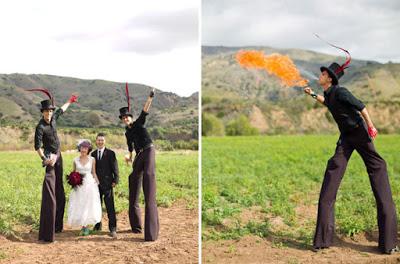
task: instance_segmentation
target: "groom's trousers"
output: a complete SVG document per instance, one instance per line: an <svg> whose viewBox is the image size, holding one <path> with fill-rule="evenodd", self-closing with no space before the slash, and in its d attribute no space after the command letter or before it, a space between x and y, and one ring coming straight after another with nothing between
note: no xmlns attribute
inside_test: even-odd
<svg viewBox="0 0 400 264"><path fill-rule="evenodd" d="M44 178L42 190L42 199L40 217L39 240L50 242L54 241L55 237L55 232L61 232L63 229L63 220L65 204L65 194L63 184L63 164L62 157L60 151L57 154L57 160L54 167L50 166L46 166L45 178Z"/></svg>
<svg viewBox="0 0 400 264"><path fill-rule="evenodd" d="M364 126L360 126L346 135L341 135L336 148L335 153L328 162L319 198L317 225L313 243L315 248L324 247L328 247L332 245L335 228L334 213L334 206L337 192L348 162L354 149L360 154L367 169L372 190L376 201L379 236L378 246L382 251L386 251L395 247L397 243L397 220L395 206L392 197L390 185L387 172L386 163L376 151L373 143L372 143Z"/></svg>
<svg viewBox="0 0 400 264"><path fill-rule="evenodd" d="M144 198L145 202L145 241L153 241L158 238L159 228L159 222L156 198L156 188L155 165L155 150L153 146L138 153L133 164L133 170L129 177L129 218L132 231L137 232L141 232L142 230L141 214L139 204L140 187L143 185Z"/></svg>
<svg viewBox="0 0 400 264"><path fill-rule="evenodd" d="M103 187L100 184L99 186L100 199L101 203L103 203L103 199L105 204L109 221L109 232L116 231L116 227L117 225L115 209L114 200L113 188ZM101 230L102 226L101 222L95 225L94 229L97 230Z"/></svg>

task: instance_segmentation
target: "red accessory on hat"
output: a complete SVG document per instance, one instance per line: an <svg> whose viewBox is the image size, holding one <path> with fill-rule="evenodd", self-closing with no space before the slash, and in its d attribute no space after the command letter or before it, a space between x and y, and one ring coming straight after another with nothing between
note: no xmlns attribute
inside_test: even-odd
<svg viewBox="0 0 400 264"><path fill-rule="evenodd" d="M344 71L344 69L348 68L351 61L351 56L349 52L349 51L333 44L321 38L318 34L314 33L315 36L323 41L329 45L333 47L341 50L345 52L346 54L346 59L345 63L344 63L334 71L336 72L334 73L338 74L343 71Z"/></svg>
<svg viewBox="0 0 400 264"><path fill-rule="evenodd" d="M128 107L128 112L130 112L130 100L129 93L128 84L126 81L125 93L126 91L126 96Z"/></svg>
<svg viewBox="0 0 400 264"><path fill-rule="evenodd" d="M30 92L37 91L41 92L47 95L51 101L53 106L54 106L54 98L49 91L50 90L48 90L44 88L33 88L35 89L30 89L26 91L32 91Z"/></svg>

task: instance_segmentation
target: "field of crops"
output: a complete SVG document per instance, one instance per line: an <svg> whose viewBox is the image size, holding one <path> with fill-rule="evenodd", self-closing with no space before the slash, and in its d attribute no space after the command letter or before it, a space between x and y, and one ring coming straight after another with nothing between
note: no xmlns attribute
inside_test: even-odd
<svg viewBox="0 0 400 264"><path fill-rule="evenodd" d="M20 225L28 225L36 229L38 228L40 210L41 192L44 175L44 170L41 166L40 160L35 151L28 152L19 151L15 152L0 152L0 233L7 235L15 231L16 227ZM168 207L176 201L181 199L186 201L187 207L196 208L198 201L198 153L194 151L182 151L178 152L161 152L156 155L157 199L159 206ZM117 157L119 162L120 174L120 183L115 189L115 199L116 211L120 212L128 209L128 176L131 171L131 167L126 166L123 162L123 153L119 153ZM78 155L77 151L70 153L63 153L64 167L64 176L72 170L72 159ZM64 187L66 191L66 197L68 202L70 187L64 180ZM143 195L141 197L143 201Z"/></svg>
<svg viewBox="0 0 400 264"><path fill-rule="evenodd" d="M280 237L305 246L311 243L315 227L318 198L327 160L333 155L338 135L324 135L322 136L269 136L202 138L202 216L203 240L218 239L234 239L249 234L265 237ZM375 202L365 167L358 153L354 152L348 166L338 193L335 211L337 233L350 236L360 232L377 230ZM375 143L377 150L386 161L393 194L399 215L400 209L400 135L379 135Z"/></svg>

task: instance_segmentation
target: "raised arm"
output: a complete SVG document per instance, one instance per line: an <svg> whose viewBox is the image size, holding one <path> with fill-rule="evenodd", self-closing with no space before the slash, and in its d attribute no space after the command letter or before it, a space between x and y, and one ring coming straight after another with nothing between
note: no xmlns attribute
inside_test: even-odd
<svg viewBox="0 0 400 264"><path fill-rule="evenodd" d="M142 125L144 125L146 121L146 117L148 114L149 109L151 105L154 95L154 88L150 93L150 94L144 106L142 111L139 116L136 120L135 123ZM132 149L129 149L130 152L132 152ZM128 141L128 143L128 148L130 145Z"/></svg>
<svg viewBox="0 0 400 264"><path fill-rule="evenodd" d="M71 104L75 102L77 102L77 100L78 96L73 94L68 100L61 108L63 111L64 113L70 105Z"/></svg>
<svg viewBox="0 0 400 264"><path fill-rule="evenodd" d="M143 108L143 111L147 113L148 113L149 110L153 99L154 98L155 90L154 88L150 93L149 97L147 99Z"/></svg>

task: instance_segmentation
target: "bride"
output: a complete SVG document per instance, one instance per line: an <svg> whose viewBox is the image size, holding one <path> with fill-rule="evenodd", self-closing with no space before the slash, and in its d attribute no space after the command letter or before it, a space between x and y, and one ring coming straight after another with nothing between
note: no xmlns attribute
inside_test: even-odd
<svg viewBox="0 0 400 264"><path fill-rule="evenodd" d="M102 213L99 191L98 185L99 181L95 171L95 159L89 155L92 149L91 141L84 139L78 145L78 151L80 151L80 156L75 158L73 162L73 170L78 172L83 175L83 180L81 185L74 187L70 194L69 198L68 219L67 223L71 226L81 226L82 228L80 234L84 236L91 234L87 226L95 224L101 221Z"/></svg>

